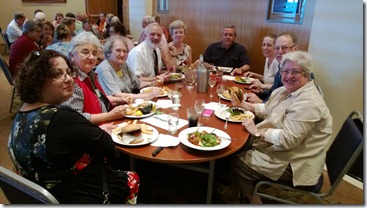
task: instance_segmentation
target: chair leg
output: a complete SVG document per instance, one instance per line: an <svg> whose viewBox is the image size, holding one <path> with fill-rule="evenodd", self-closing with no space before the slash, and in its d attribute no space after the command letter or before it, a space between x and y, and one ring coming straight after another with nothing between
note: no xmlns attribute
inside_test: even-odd
<svg viewBox="0 0 367 208"><path fill-rule="evenodd" d="M15 89L13 86L11 101L10 108L9 112L12 113L13 104L15 95Z"/></svg>

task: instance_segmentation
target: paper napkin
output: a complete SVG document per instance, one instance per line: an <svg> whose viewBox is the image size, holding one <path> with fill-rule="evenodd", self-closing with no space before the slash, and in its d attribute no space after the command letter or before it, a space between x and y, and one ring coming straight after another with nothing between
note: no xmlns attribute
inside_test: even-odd
<svg viewBox="0 0 367 208"><path fill-rule="evenodd" d="M168 114L163 114L159 115L154 115L146 118L140 119L140 121L151 124L152 125L163 129L168 130ZM177 129L179 129L188 124L188 121L180 118L177 127Z"/></svg>
<svg viewBox="0 0 367 208"><path fill-rule="evenodd" d="M165 134L159 134L158 139L149 145L154 146L159 146L164 147L175 146L179 145L180 141L178 137L173 136Z"/></svg>

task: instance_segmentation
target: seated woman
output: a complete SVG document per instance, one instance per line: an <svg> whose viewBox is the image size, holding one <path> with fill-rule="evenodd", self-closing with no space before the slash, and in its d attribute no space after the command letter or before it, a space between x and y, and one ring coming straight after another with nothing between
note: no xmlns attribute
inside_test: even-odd
<svg viewBox="0 0 367 208"><path fill-rule="evenodd" d="M121 23L119 19L115 20L117 21L113 21L110 23L110 27L106 30L106 36L109 37L114 35L118 35L122 36L124 40L127 44L128 47L127 48L129 52L133 47L134 49L134 44L131 40L131 39L127 37L127 32L125 26Z"/></svg>
<svg viewBox="0 0 367 208"><path fill-rule="evenodd" d="M147 99L151 99L159 95L160 89L156 89L149 93L138 94L134 94L134 92L139 92L139 89L149 86L152 86L153 82L140 81L138 77L131 71L126 62L126 60L128 53L127 44L124 37L119 35L115 35L110 37L105 44L104 49L105 60L97 66L96 72L98 75L98 80L106 94L112 96L123 98L127 97L131 97L134 99L140 98Z"/></svg>
<svg viewBox="0 0 367 208"><path fill-rule="evenodd" d="M116 106L125 102L122 98L112 97L113 96L107 97L99 83L95 73L93 70L96 64L98 55L98 48L100 48L100 43L96 36L89 32L83 31L72 39L69 46L69 58L76 66L78 70L78 76L74 78L76 86L75 85L73 96L62 104L68 106L82 114L94 124L102 124L105 122L122 118L126 109L122 106ZM103 128L108 128L108 126L100 126Z"/></svg>
<svg viewBox="0 0 367 208"><path fill-rule="evenodd" d="M40 48L37 43L40 39L41 35L41 27L42 27L41 23L39 23L33 20L29 20L24 23L23 28L23 34L12 44L10 49L9 64L9 68L11 73L13 77L16 77L18 73L19 66L32 51Z"/></svg>
<svg viewBox="0 0 367 208"><path fill-rule="evenodd" d="M165 64L166 68L185 66L190 66L192 62L192 56L191 47L183 42L185 38L186 30L186 26L183 21L179 20L174 20L169 26L169 30L173 41L169 43L166 45L162 46L161 50L163 63Z"/></svg>
<svg viewBox="0 0 367 208"><path fill-rule="evenodd" d="M77 70L66 57L52 50L40 50L33 52L26 60L21 68L16 87L21 99L24 103L14 120L8 143L9 154L19 174L28 179L44 187L55 196L60 203L76 204L87 203L95 203L102 204L106 199L102 193L106 191L108 202L113 203L132 203L136 202L139 180L138 175L133 172L120 172L120 176L110 168L109 163L115 156L115 144L109 134L90 122L77 112L69 108L58 106L73 95L74 82L73 78ZM107 185L107 189L103 188L102 183Z"/></svg>
<svg viewBox="0 0 367 208"><path fill-rule="evenodd" d="M287 52L283 57L281 63L281 78L284 86L277 89L272 93L270 98L265 104L249 103L245 101L239 102L232 96L232 104L251 111L264 120L256 125L252 119L244 119L242 124L253 137L252 148L247 151L240 152L235 158L233 165L233 189L238 184L241 191L251 198L255 186L257 181L262 180L278 181L279 180L290 182L294 187L306 189L317 184L323 171L326 154L326 147L330 141L332 130L332 118L329 110L310 76L313 69L311 57L308 53L301 51ZM255 201L259 202L259 198Z"/></svg>
<svg viewBox="0 0 367 208"><path fill-rule="evenodd" d="M254 72L250 72L250 71L245 73L244 76L251 77L258 79L262 82L261 88L266 89L270 89L270 88L274 81L274 77L279 68L278 66L279 64L277 60L275 58L275 50L274 48L276 36L275 34L270 34L266 36L265 36L262 43L262 50L263 54L266 58L265 62L264 71L263 75Z"/></svg>
<svg viewBox="0 0 367 208"><path fill-rule="evenodd" d="M71 34L69 28L64 24L62 23L58 25L55 30L55 39L56 39L55 43L51 45L46 48L48 50L53 50L57 51L66 56L68 56L68 50L71 39Z"/></svg>
<svg viewBox="0 0 367 208"><path fill-rule="evenodd" d="M45 49L47 46L52 45L53 41L54 41L53 36L54 38L54 31L55 29L51 23L52 22L46 21L45 21L41 23L42 25L42 32L40 40L38 42L38 46L39 44L40 48Z"/></svg>

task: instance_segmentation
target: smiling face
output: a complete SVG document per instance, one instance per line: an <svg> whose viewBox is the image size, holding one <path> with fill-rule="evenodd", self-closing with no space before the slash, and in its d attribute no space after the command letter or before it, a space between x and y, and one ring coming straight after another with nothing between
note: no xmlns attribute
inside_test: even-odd
<svg viewBox="0 0 367 208"><path fill-rule="evenodd" d="M151 23L151 24L146 27L148 27L146 40L147 40L148 45L153 49L158 47L161 41L162 35L162 30L160 26L156 23Z"/></svg>
<svg viewBox="0 0 367 208"><path fill-rule="evenodd" d="M47 36L51 36L52 38L53 34L53 30L50 25L46 24L44 24L42 29L42 33L43 37Z"/></svg>
<svg viewBox="0 0 367 208"><path fill-rule="evenodd" d="M298 49L298 47L293 41L290 35L283 35L279 37L278 37L275 42L275 48L276 60L280 63L284 54L288 53L286 52L294 51Z"/></svg>
<svg viewBox="0 0 367 208"><path fill-rule="evenodd" d="M262 45L262 51L264 56L270 58L274 57L275 56L275 52L274 48L275 40L273 38L269 37L265 37L263 40Z"/></svg>
<svg viewBox="0 0 367 208"><path fill-rule="evenodd" d="M223 47L228 48L234 43L236 36L236 32L235 28L224 28L223 30L222 37L222 41Z"/></svg>
<svg viewBox="0 0 367 208"><path fill-rule="evenodd" d="M96 46L92 44L83 44L85 45L80 45L76 47L74 51L71 55L71 58L74 62L77 67L85 73L88 74L95 66L97 62L98 52L98 50Z"/></svg>
<svg viewBox="0 0 367 208"><path fill-rule="evenodd" d="M55 78L50 78L45 80L44 86L42 90L42 96L41 100L46 103L57 105L69 99L73 95L74 85L74 81L71 75L71 72L65 60L61 57L57 57L50 60L52 67L55 72L56 76Z"/></svg>
<svg viewBox="0 0 367 208"><path fill-rule="evenodd" d="M306 84L310 81L308 76L306 75L305 75L304 71L297 62L288 60L284 64L281 70L281 79L283 84L289 93L295 92L297 90Z"/></svg>
<svg viewBox="0 0 367 208"><path fill-rule="evenodd" d="M177 29L173 29L172 34L172 38L174 42L183 42L183 41L185 37L185 32L184 28L175 28Z"/></svg>
<svg viewBox="0 0 367 208"><path fill-rule="evenodd" d="M116 39L112 47L111 54L109 54L108 59L110 61L115 64L121 65L121 64L125 63L128 53L127 49L124 43L121 39Z"/></svg>

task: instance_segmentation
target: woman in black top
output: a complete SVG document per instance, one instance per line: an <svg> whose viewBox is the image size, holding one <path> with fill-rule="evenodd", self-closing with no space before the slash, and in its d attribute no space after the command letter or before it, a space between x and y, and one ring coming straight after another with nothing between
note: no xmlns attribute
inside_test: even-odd
<svg viewBox="0 0 367 208"><path fill-rule="evenodd" d="M70 98L73 93L74 83L73 78L77 71L66 57L52 50L40 50L32 52L21 68L16 87L24 104L23 104L14 121L8 144L9 153L20 175L46 188L62 203L71 203L75 204L86 203L101 203L105 202L116 203L135 203L139 184L139 179L136 173L130 172L117 172L112 170L109 165L109 161L115 157L115 145L108 133L86 119L79 113L67 107L59 107L59 104ZM106 199L102 192L110 193Z"/></svg>

